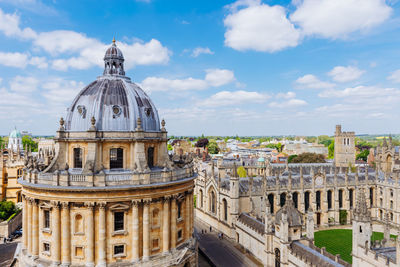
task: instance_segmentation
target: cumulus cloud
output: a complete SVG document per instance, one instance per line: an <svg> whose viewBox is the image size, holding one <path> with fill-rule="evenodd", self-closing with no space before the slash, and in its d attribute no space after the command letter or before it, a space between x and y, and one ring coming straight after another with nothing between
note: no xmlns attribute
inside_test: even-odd
<svg viewBox="0 0 400 267"><path fill-rule="evenodd" d="M290 15L290 20L300 26L304 35L315 35L327 38L346 38L351 33L358 31L364 31L376 26L387 20L390 16L393 10L382 0L337 0L333 1L329 0L304 0L299 2L294 13Z"/></svg>
<svg viewBox="0 0 400 267"><path fill-rule="evenodd" d="M43 82L42 86L43 90L43 94L44 98L48 100L49 103L58 104L66 103L69 104L73 99L84 87L84 83L72 80L68 80L58 77L54 77L56 78L51 78Z"/></svg>
<svg viewBox="0 0 400 267"><path fill-rule="evenodd" d="M38 86L39 82L36 78L32 77L15 76L10 82L10 87L13 92L20 93L30 93L36 91Z"/></svg>
<svg viewBox="0 0 400 267"><path fill-rule="evenodd" d="M207 69L206 74L204 79L196 79L191 77L183 79L170 79L159 77L148 77L141 82L140 84L144 90L148 92L163 91L183 91L198 90L202 90L206 89L210 87L217 87L225 85L235 81L235 77L233 72L229 70L221 69Z"/></svg>
<svg viewBox="0 0 400 267"><path fill-rule="evenodd" d="M255 92L239 90L240 91L222 91L215 94L211 96L202 102L201 101L201 106L213 106L211 107L219 106L223 106L236 105L254 103L261 103L266 102L264 101L270 97L268 95Z"/></svg>
<svg viewBox="0 0 400 267"><path fill-rule="evenodd" d="M207 47L198 47L194 49L193 50L193 51L191 55L193 57L197 57L202 54L208 54L212 55L215 53L212 51Z"/></svg>
<svg viewBox="0 0 400 267"><path fill-rule="evenodd" d="M0 32L3 32L3 34L9 37L15 37L23 39L33 39L37 37L37 35L35 31L28 27L23 29L19 26L20 22L20 18L16 13L12 14L8 14L3 12L1 8L0 11Z"/></svg>
<svg viewBox="0 0 400 267"><path fill-rule="evenodd" d="M290 108L302 106L307 105L307 102L303 100L299 99L298 99L293 98L288 100L280 102L270 102L268 106L272 108Z"/></svg>
<svg viewBox="0 0 400 267"><path fill-rule="evenodd" d="M322 81L320 80L315 76L311 74L307 74L297 79L295 82L298 87L302 89L320 89L331 88L335 86L335 84L327 82Z"/></svg>
<svg viewBox="0 0 400 267"><path fill-rule="evenodd" d="M344 67L346 66L336 66L328 73L329 77L330 75L334 81L339 82L348 82L353 81L359 78L365 71L361 70L356 67L350 66Z"/></svg>
<svg viewBox="0 0 400 267"><path fill-rule="evenodd" d="M276 96L276 98L281 99L279 98L288 99L295 98L296 94L297 93L293 92L289 91L290 92L282 93L278 93Z"/></svg>
<svg viewBox="0 0 400 267"><path fill-rule="evenodd" d="M286 48L297 46L300 40L300 33L287 18L285 9L280 5L270 6L266 4L261 4L260 1L239 1L230 6L232 12L224 19L224 24L226 28L225 37L225 45L239 51L252 50L267 52L274 52L282 50ZM238 8L245 5L245 8L240 9Z"/></svg>
<svg viewBox="0 0 400 267"><path fill-rule="evenodd" d="M10 52L6 53L4 52L0 52L0 65L2 65L10 67L20 68L24 68L28 65L32 65L42 69L49 67L45 57L31 57L29 54L16 52L14 53Z"/></svg>
<svg viewBox="0 0 400 267"><path fill-rule="evenodd" d="M382 97L387 98L400 98L400 90L395 88L381 88L373 86L357 86L353 87L346 88L342 90L336 90L330 89L319 93L319 96L325 98L346 98L349 100L354 101L354 99L366 98L375 99Z"/></svg>
<svg viewBox="0 0 400 267"><path fill-rule="evenodd" d="M398 69L391 73L391 75L386 78L389 80L390 80L395 83L400 83L400 69Z"/></svg>

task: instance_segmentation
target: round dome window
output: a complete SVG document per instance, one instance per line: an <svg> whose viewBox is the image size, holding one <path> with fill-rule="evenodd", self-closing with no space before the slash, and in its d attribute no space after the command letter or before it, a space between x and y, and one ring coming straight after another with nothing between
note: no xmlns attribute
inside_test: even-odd
<svg viewBox="0 0 400 267"><path fill-rule="evenodd" d="M116 117L120 116L120 115L122 111L120 106L116 105L115 104L112 108L113 114L113 118L117 118Z"/></svg>
<svg viewBox="0 0 400 267"><path fill-rule="evenodd" d="M85 106L81 105L79 105L78 107L77 105L77 110L79 114L82 118L85 118L86 116L86 110Z"/></svg>

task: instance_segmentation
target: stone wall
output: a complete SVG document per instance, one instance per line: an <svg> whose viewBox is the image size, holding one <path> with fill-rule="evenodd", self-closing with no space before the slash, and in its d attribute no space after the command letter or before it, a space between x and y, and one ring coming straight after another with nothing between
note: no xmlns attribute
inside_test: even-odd
<svg viewBox="0 0 400 267"><path fill-rule="evenodd" d="M10 221L4 221L0 223L0 236L1 238L10 236L11 234L12 233L20 227L22 226L22 212L19 212L18 214L13 217Z"/></svg>

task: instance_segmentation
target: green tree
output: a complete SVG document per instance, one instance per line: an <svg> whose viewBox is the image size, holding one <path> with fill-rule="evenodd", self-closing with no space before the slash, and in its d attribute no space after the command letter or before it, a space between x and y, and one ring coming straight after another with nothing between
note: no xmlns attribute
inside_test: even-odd
<svg viewBox="0 0 400 267"><path fill-rule="evenodd" d="M172 151L173 149L172 145L170 144L169 143L167 147L168 151Z"/></svg>
<svg viewBox="0 0 400 267"><path fill-rule="evenodd" d="M288 158L288 163L292 163L293 159L297 157L299 155L290 155Z"/></svg>
<svg viewBox="0 0 400 267"><path fill-rule="evenodd" d="M3 201L1 202L0 203L0 220L6 220L13 214L17 211L17 210L14 203L11 201Z"/></svg>
<svg viewBox="0 0 400 267"><path fill-rule="evenodd" d="M334 157L334 141L332 141L330 145L328 147L328 157L329 159L333 159Z"/></svg>
<svg viewBox="0 0 400 267"><path fill-rule="evenodd" d="M367 161L368 157L370 151L368 150L364 150L362 151L358 154L356 155L356 159L359 160Z"/></svg>
<svg viewBox="0 0 400 267"><path fill-rule="evenodd" d="M208 144L208 150L210 154L218 154L219 150L219 149L218 145L215 140L211 140Z"/></svg>
<svg viewBox="0 0 400 267"><path fill-rule="evenodd" d="M38 150L38 142L36 142L29 136L23 136L22 138L22 142L25 149L25 146L31 147L32 151L33 152L37 152Z"/></svg>
<svg viewBox="0 0 400 267"><path fill-rule="evenodd" d="M239 177L244 178L242 177L247 177L247 173L244 167L243 166L239 166L237 169L237 174L238 172Z"/></svg>
<svg viewBox="0 0 400 267"><path fill-rule="evenodd" d="M324 155L320 154L306 152L298 155L296 157L292 158L292 163L325 163L325 160Z"/></svg>

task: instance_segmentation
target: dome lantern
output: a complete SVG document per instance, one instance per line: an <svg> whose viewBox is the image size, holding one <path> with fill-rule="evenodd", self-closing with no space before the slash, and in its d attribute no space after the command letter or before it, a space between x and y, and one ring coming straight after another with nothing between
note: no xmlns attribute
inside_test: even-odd
<svg viewBox="0 0 400 267"><path fill-rule="evenodd" d="M124 60L124 58L121 50L116 46L115 37L112 42L112 44L107 50L104 57L105 66L104 70L103 75L112 75L125 76L124 65L123 66Z"/></svg>

